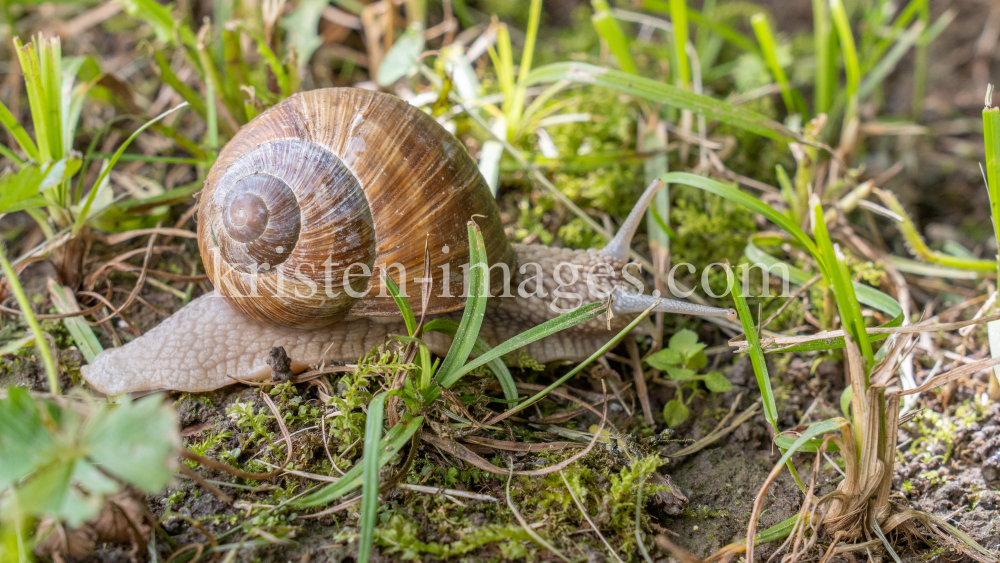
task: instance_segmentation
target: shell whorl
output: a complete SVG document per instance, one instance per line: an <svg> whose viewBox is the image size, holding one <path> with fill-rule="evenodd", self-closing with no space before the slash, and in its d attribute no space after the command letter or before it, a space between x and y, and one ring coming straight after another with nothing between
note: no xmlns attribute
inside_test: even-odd
<svg viewBox="0 0 1000 563"><path fill-rule="evenodd" d="M464 306L462 266L468 262L467 222L475 215L486 239L488 262L514 264L514 254L504 234L493 197L463 145L426 114L393 96L347 88L319 90L293 96L255 118L227 144L209 173L199 209L199 245L208 275L231 306L266 323L305 328L328 325L346 315L396 315L399 310L377 276L362 275L383 268L404 288L414 309L419 311L425 244L429 244L434 287L428 313L451 311ZM449 288L445 292L442 266L448 264Z"/></svg>

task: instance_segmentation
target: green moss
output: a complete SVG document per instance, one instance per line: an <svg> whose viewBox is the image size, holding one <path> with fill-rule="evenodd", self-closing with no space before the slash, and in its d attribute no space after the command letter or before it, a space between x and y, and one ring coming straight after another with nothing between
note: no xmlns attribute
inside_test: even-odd
<svg viewBox="0 0 1000 563"><path fill-rule="evenodd" d="M421 526L403 514L395 513L388 520L378 527L377 540L383 554L406 560L422 559L424 555L431 555L442 558L451 558L470 553L486 545L497 543L505 559L524 557L529 553L520 542L530 542L531 538L519 524L489 524L481 526L471 526L453 531L453 540L446 543L421 541Z"/></svg>

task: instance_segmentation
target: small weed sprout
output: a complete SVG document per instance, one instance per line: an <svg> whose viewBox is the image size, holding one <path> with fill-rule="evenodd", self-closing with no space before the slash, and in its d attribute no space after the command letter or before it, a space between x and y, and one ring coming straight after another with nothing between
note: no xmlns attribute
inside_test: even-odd
<svg viewBox="0 0 1000 563"><path fill-rule="evenodd" d="M690 415L688 405L699 388L698 383L703 382L710 392L717 393L729 391L733 386L724 375L716 370L701 374L697 372L707 367L707 357L704 352L705 344L698 342L697 334L690 330L683 329L672 336L667 347L649 356L645 361L651 366L667 373L668 377L678 385L675 397L664 406L663 414L669 428L674 428L684 423ZM684 393L685 389L692 391L685 400Z"/></svg>

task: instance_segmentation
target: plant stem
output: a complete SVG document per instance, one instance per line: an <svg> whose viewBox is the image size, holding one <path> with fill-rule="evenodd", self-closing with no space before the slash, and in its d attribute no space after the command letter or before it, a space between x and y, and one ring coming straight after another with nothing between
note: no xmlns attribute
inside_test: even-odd
<svg viewBox="0 0 1000 563"><path fill-rule="evenodd" d="M49 387L49 391L53 394L60 394L57 369L43 331L34 315L28 300L14 270L6 256L4 245L0 243L0 265L11 289L15 296L22 313L35 338L36 345L45 365Z"/></svg>

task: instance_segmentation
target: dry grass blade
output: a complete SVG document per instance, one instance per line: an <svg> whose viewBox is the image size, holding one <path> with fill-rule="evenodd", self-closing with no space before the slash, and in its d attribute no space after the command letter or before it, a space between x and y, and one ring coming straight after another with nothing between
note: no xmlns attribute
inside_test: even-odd
<svg viewBox="0 0 1000 563"><path fill-rule="evenodd" d="M441 487L433 487L421 485L416 485L404 483L397 485L398 488L425 494L441 495L464 498L485 502L495 502L498 500L492 496L454 489L450 489Z"/></svg>
<svg viewBox="0 0 1000 563"><path fill-rule="evenodd" d="M983 324L1000 319L999 313L970 320L939 324L921 323L907 326L891 327L875 327L867 329L868 335L883 334L912 334L928 332L951 331L974 325ZM761 346L769 352L780 352L782 346L796 345L814 341L825 340L845 336L845 331L841 330L825 331L810 335L766 338L761 340ZM730 346L735 347L734 352L738 353L746 351L749 347L745 339L738 341L730 341Z"/></svg>
<svg viewBox="0 0 1000 563"><path fill-rule="evenodd" d="M634 339L626 339L626 347L629 354L636 390L643 412L643 417L646 424L651 426L655 424L652 408L650 402L640 355L638 347Z"/></svg>
<svg viewBox="0 0 1000 563"><path fill-rule="evenodd" d="M539 424L560 424L568 421L587 412L587 409L583 407L579 407L571 409L540 418L528 418L533 422Z"/></svg>
<svg viewBox="0 0 1000 563"><path fill-rule="evenodd" d="M457 442L422 432L421 439L476 467L488 472L501 475L506 475L510 472L501 469ZM524 476L541 476L560 471L590 452L601 436L606 423L608 404L605 400L601 423L588 444L583 450L561 462L539 470L521 471L514 471L513 475Z"/></svg>
<svg viewBox="0 0 1000 563"><path fill-rule="evenodd" d="M549 392L549 395L567 400L579 404L584 409L596 415L601 416L601 411L597 410L592 404L587 402L583 399L575 397L568 393L556 389ZM540 391L546 389L543 385L520 383L519 381L516 385L518 390L533 391ZM616 428L613 424L609 422L609 427Z"/></svg>
<svg viewBox="0 0 1000 563"><path fill-rule="evenodd" d="M193 480L200 486L211 493L214 496L223 502L231 505L234 499L217 487L203 478L196 472L184 466L180 466L178 469L179 472Z"/></svg>
<svg viewBox="0 0 1000 563"><path fill-rule="evenodd" d="M172 236L195 239L199 235L195 232L184 229L164 227L155 227L157 228L137 229L96 238L106 244L111 245L117 244L135 238L146 235L157 235ZM197 209L196 205L193 209Z"/></svg>
<svg viewBox="0 0 1000 563"><path fill-rule="evenodd" d="M558 557L567 563L572 563L569 559L533 530L531 526L526 521L513 503L510 493L510 484L514 474L513 465L511 465L506 486L506 499L508 506L515 517L524 529L527 534L537 543L550 551Z"/></svg>
<svg viewBox="0 0 1000 563"><path fill-rule="evenodd" d="M152 254L152 250L157 235L154 231L150 237L149 241L146 248L142 268L139 277L125 302L113 313L96 322L101 323L107 321L115 316L119 316L121 311L127 308L132 302L138 294L144 284L146 278L149 261Z"/></svg>
<svg viewBox="0 0 1000 563"><path fill-rule="evenodd" d="M566 486L575 504L585 519L607 548L616 561L620 563L624 563L591 519L585 507L576 495L562 471L560 471L559 474Z"/></svg>
<svg viewBox="0 0 1000 563"><path fill-rule="evenodd" d="M919 393L974 374L980 371L991 368L1000 364L1000 357L996 358L989 358L977 361L963 366L933 378L927 381L918 387L913 389L903 391L898 395L903 396Z"/></svg>
<svg viewBox="0 0 1000 563"><path fill-rule="evenodd" d="M573 442L561 442L527 443L498 440L482 437L471 436L462 438L463 441L474 444L487 446L498 450L535 453L546 451L557 451L567 449L584 448L584 444Z"/></svg>

